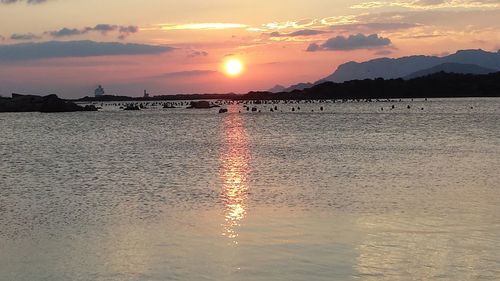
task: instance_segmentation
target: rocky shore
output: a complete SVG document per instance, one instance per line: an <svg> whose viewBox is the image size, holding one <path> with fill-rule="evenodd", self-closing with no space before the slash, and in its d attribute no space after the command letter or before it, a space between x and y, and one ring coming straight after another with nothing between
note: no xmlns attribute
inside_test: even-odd
<svg viewBox="0 0 500 281"><path fill-rule="evenodd" d="M69 102L59 98L57 95L52 95L42 96L30 95L12 94L11 98L0 97L0 112L41 112L45 113L66 112L91 111L97 111L96 107L92 105L88 105L84 107L78 105L72 102Z"/></svg>

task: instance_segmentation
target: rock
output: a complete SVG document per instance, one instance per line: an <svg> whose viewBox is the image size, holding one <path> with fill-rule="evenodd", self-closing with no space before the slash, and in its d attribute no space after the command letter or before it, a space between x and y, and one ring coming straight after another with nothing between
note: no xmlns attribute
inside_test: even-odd
<svg viewBox="0 0 500 281"><path fill-rule="evenodd" d="M138 105L132 104L127 104L125 108L124 109L124 110L129 111L136 111L140 110L140 107Z"/></svg>
<svg viewBox="0 0 500 281"><path fill-rule="evenodd" d="M98 108L96 106L92 105L86 105L83 110L84 111L98 111Z"/></svg>
<svg viewBox="0 0 500 281"><path fill-rule="evenodd" d="M193 101L189 104L191 105L187 108L202 109L208 109L216 106L210 106L210 102L206 101Z"/></svg>
<svg viewBox="0 0 500 281"><path fill-rule="evenodd" d="M11 98L0 98L0 112L41 112L45 113L66 112L91 111L97 111L97 108L94 106L87 106L83 107L76 104L72 102L69 102L59 98L57 95L40 96L32 95L22 95L13 93Z"/></svg>
<svg viewBox="0 0 500 281"><path fill-rule="evenodd" d="M220 106L213 104L207 101L193 101L189 104L188 108L205 109L217 107L221 107Z"/></svg>
<svg viewBox="0 0 500 281"><path fill-rule="evenodd" d="M220 114L225 113L229 112L228 111L228 109L221 108L219 111Z"/></svg>
<svg viewBox="0 0 500 281"><path fill-rule="evenodd" d="M74 103L69 103L61 99L60 99L55 95L51 95L43 97L42 98L42 103L39 111L42 112L46 113L63 112L70 112L83 111L83 108L79 106Z"/></svg>

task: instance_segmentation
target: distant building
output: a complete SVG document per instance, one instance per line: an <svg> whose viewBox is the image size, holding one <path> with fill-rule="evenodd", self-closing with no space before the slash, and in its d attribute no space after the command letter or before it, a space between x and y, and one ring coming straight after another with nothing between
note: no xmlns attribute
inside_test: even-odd
<svg viewBox="0 0 500 281"><path fill-rule="evenodd" d="M147 98L149 98L150 97L149 92L148 94L146 90L144 90L144 96L142 97Z"/></svg>
<svg viewBox="0 0 500 281"><path fill-rule="evenodd" d="M97 97L104 96L105 94L105 92L102 86L100 84L97 89L96 89L94 93L95 93L95 97Z"/></svg>

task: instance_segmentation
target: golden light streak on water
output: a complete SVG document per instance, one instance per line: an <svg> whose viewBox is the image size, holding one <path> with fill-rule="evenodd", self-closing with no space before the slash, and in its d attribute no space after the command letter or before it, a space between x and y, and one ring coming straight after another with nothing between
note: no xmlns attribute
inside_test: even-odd
<svg viewBox="0 0 500 281"><path fill-rule="evenodd" d="M237 245L238 229L247 214L247 208L246 204L248 193L247 177L249 173L249 161L250 157L247 137L242 118L239 114L229 114L224 121L222 147L220 156L221 166L220 174L223 184L222 192L221 196L225 206L224 214L223 235L229 238Z"/></svg>

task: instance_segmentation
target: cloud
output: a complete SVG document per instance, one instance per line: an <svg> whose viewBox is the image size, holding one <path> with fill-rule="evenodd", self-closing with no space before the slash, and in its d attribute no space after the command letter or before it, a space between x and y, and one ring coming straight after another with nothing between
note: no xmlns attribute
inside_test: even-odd
<svg viewBox="0 0 500 281"><path fill-rule="evenodd" d="M409 29L421 26L420 24L403 22L368 22L366 23L356 23L352 24L336 25L330 26L330 30L341 31L369 31L373 32L392 31L398 30Z"/></svg>
<svg viewBox="0 0 500 281"><path fill-rule="evenodd" d="M155 76L149 78L158 79L179 78L204 76L218 73L218 71L210 70L190 70L189 71L185 71L173 72L165 73Z"/></svg>
<svg viewBox="0 0 500 281"><path fill-rule="evenodd" d="M125 26L106 24L98 24L93 27L86 27L82 29L70 28L65 27L59 30L44 32L55 38L74 36L82 35L91 32L98 32L102 34L102 35L106 35L111 32L118 32L118 38L122 40L129 36L131 34L139 32L139 27L131 25L129 26Z"/></svg>
<svg viewBox="0 0 500 281"><path fill-rule="evenodd" d="M339 33L347 32L345 33L369 33L367 32L374 33L387 31L391 31L415 28L421 26L418 24L402 22L368 22L366 23L355 23L332 25L325 27L319 27L323 29L303 29L287 33L284 33L276 31L269 33L265 33L262 35L274 38L282 38L303 37L314 36L336 32Z"/></svg>
<svg viewBox="0 0 500 281"><path fill-rule="evenodd" d="M15 0L0 0L0 4L9 4L21 2L25 2L29 4L37 4L47 2L47 0Z"/></svg>
<svg viewBox="0 0 500 281"><path fill-rule="evenodd" d="M49 34L53 37L63 37L70 36L81 35L82 33L82 31L72 28L74 29L66 28L67 27L60 29L61 30L46 32Z"/></svg>
<svg viewBox="0 0 500 281"><path fill-rule="evenodd" d="M322 50L322 46L316 43L311 43L306 50L308 52L313 52L320 51Z"/></svg>
<svg viewBox="0 0 500 281"><path fill-rule="evenodd" d="M293 32L289 33L288 36L293 36L291 37L300 36L312 36L320 34L322 34L326 33L325 31L317 30L305 29L307 30L300 30Z"/></svg>
<svg viewBox="0 0 500 281"><path fill-rule="evenodd" d="M317 25L317 20L315 19L304 19L300 20L292 21L279 22L275 22L267 23L262 25L263 29L268 30L273 30L288 29L292 28L296 29L305 28Z"/></svg>
<svg viewBox="0 0 500 281"><path fill-rule="evenodd" d="M154 55L172 51L175 49L173 47L139 44L126 44L115 42L74 41L48 41L50 42L32 43L25 43L9 45L0 45L0 61L9 62L57 58L80 57L106 56L129 55Z"/></svg>
<svg viewBox="0 0 500 281"><path fill-rule="evenodd" d="M327 33L327 31L308 29L302 29L304 30L300 30L288 33L273 32L268 35L271 37L296 37L309 36L313 36L322 34Z"/></svg>
<svg viewBox="0 0 500 281"><path fill-rule="evenodd" d="M468 9L464 10L429 10L407 11L388 12L378 13L368 13L359 16L359 20L363 22L380 22L382 21L396 23L404 22L411 23L418 23L418 26L400 34L393 34L392 37L407 38L418 38L444 36L449 37L455 35L459 36L464 39L471 36L476 37L482 32L487 32L500 29L500 22L498 19L500 16L500 10L481 10ZM361 31L356 33L381 33L376 31L368 32L360 30ZM388 29L386 33L390 32Z"/></svg>
<svg viewBox="0 0 500 281"><path fill-rule="evenodd" d="M193 23L191 24L161 24L159 25L161 30L215 30L230 29L234 29L247 28L248 26L249 25L234 23Z"/></svg>
<svg viewBox="0 0 500 281"><path fill-rule="evenodd" d="M351 6L351 8L356 9L372 9L386 7L398 7L414 9L421 9L428 10L432 9L455 8L490 8L495 9L500 8L500 0L401 0L399 1L377 1L365 2Z"/></svg>
<svg viewBox="0 0 500 281"><path fill-rule="evenodd" d="M209 55L208 52L204 51L198 51L194 50L187 56L191 58L196 57L205 57Z"/></svg>
<svg viewBox="0 0 500 281"><path fill-rule="evenodd" d="M119 37L117 37L121 40L123 40L131 34L136 33L139 31L139 27L135 26L122 26L118 28L119 33Z"/></svg>
<svg viewBox="0 0 500 281"><path fill-rule="evenodd" d="M260 28L250 28L246 30L263 32L263 35L271 37L313 36L333 32L358 33L377 33L387 31L391 31L409 29L421 26L421 24L414 22L407 22L390 18L371 18L371 14L367 14L339 16L297 21L276 22L265 24ZM279 30L286 30L289 32L282 32Z"/></svg>
<svg viewBox="0 0 500 281"><path fill-rule="evenodd" d="M306 51L310 52L321 51L334 51L338 50L343 51L349 50L366 49L370 49L374 48L387 46L391 44L391 40L388 38L380 37L376 34L366 35L360 33L356 35L350 35L349 37L339 36L334 37L329 39L325 42L321 44L314 43L310 44Z"/></svg>
<svg viewBox="0 0 500 281"><path fill-rule="evenodd" d="M116 30L118 27L117 25L103 24L98 24L94 27L86 27L84 30L84 32L95 31L103 33L101 34L106 34L109 32Z"/></svg>
<svg viewBox="0 0 500 281"><path fill-rule="evenodd" d="M15 40L26 41L28 40L39 39L40 37L36 35L31 33L26 33L28 34L12 34L10 37L11 40Z"/></svg>

